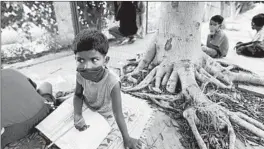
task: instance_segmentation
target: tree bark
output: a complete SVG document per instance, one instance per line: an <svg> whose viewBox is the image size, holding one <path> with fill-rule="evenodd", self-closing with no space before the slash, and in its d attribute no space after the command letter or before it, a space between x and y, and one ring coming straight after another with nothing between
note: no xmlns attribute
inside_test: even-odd
<svg viewBox="0 0 264 149"><path fill-rule="evenodd" d="M177 61L189 59L190 60L195 60L201 53L201 48L200 44L201 38L201 32L200 28L203 11L202 12L203 3L199 2L164 2L160 8L161 10L161 18L158 27L158 42L156 43L157 47L157 51L168 51L169 55L172 55L173 61ZM158 57L159 61L164 58ZM164 53L165 52L160 52L160 56ZM167 48L166 46L167 43Z"/></svg>
<svg viewBox="0 0 264 149"><path fill-rule="evenodd" d="M132 72L125 75L122 79L132 82L139 83L134 77L147 71L148 75L138 84L132 87L123 87L123 92L135 92L146 88L161 95L155 96L144 93L132 93L141 97L148 96L155 104L159 105L163 108L170 109L174 107L162 106L161 103L165 101L173 101L177 100L183 96L189 104L183 112L183 116L188 122L200 149L207 149L207 146L203 140L196 125L207 126L213 125L215 132L227 128L229 137L229 149L234 149L236 137L232 124L235 123L250 131L260 138L264 138L264 129L262 124L255 120L249 117L239 113L232 112L220 105L220 103L215 103L208 98L204 93L204 87L209 83L214 83L218 88L232 89L234 81L247 82L264 86L264 78L247 74L233 72L222 66L203 52L201 49L201 32L200 28L201 24L203 8L203 2L162 2L161 9L161 17L158 26L158 30L146 53ZM175 95L179 89L181 95ZM201 86L198 85L197 80L201 82ZM173 95L167 97L168 92ZM125 68L131 64L126 64Z"/></svg>

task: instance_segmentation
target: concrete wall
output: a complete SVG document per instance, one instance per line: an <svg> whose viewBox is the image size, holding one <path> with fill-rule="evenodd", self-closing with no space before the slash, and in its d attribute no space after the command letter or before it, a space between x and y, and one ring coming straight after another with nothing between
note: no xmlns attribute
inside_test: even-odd
<svg viewBox="0 0 264 149"><path fill-rule="evenodd" d="M68 1L58 1L53 3L56 17L56 19L58 27L58 38L59 42L63 45L70 45L72 42L74 38L74 31L72 15L71 10L70 2Z"/></svg>
<svg viewBox="0 0 264 149"><path fill-rule="evenodd" d="M211 17L215 15L220 15L221 13L221 8L220 10L221 6L221 2L205 2L204 9L203 21L205 22L210 20Z"/></svg>
<svg viewBox="0 0 264 149"><path fill-rule="evenodd" d="M225 2L224 1L222 2L205 2L204 11L203 21L205 22L210 20L211 17L215 15L221 15L225 18L227 18L233 16L234 16L235 11L235 7L234 2L227 2L229 1Z"/></svg>

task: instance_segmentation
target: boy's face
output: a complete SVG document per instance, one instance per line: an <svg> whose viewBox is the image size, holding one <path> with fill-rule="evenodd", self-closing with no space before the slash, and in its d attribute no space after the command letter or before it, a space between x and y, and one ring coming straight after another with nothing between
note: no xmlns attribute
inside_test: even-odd
<svg viewBox="0 0 264 149"><path fill-rule="evenodd" d="M253 30L257 30L257 31L261 29L262 27L257 26L252 20L251 25L251 26Z"/></svg>
<svg viewBox="0 0 264 149"><path fill-rule="evenodd" d="M219 23L212 20L210 20L209 26L210 34L212 35L219 31L221 26Z"/></svg>
<svg viewBox="0 0 264 149"><path fill-rule="evenodd" d="M77 67L77 69L92 69L97 68L101 66L105 66L108 62L109 61L109 57L104 55L99 52L95 50L91 50L87 51L77 52L75 56Z"/></svg>
<svg viewBox="0 0 264 149"><path fill-rule="evenodd" d="M251 26L253 30L256 29L256 26L254 22L252 20L251 25Z"/></svg>

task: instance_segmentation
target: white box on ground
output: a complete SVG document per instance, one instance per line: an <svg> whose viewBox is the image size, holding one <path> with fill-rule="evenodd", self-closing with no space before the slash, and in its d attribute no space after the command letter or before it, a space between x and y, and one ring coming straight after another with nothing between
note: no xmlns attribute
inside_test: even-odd
<svg viewBox="0 0 264 149"><path fill-rule="evenodd" d="M52 142L62 149L96 149L101 143L105 138L111 130L110 126L103 116L96 112L92 111L86 107L83 108L83 116L86 122L89 126L86 130L81 132L77 130L74 126L73 119L73 98L70 98L63 102L60 106L41 122L35 127L49 138Z"/></svg>

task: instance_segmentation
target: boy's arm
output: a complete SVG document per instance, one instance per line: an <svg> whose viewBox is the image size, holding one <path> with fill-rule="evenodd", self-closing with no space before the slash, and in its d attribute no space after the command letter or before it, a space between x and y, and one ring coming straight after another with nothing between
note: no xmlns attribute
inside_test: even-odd
<svg viewBox="0 0 264 149"><path fill-rule="evenodd" d="M83 88L76 80L76 87L74 96L73 100L74 110L74 115L78 115L80 116L82 115L82 111L83 99L82 101L83 93Z"/></svg>
<svg viewBox="0 0 264 149"><path fill-rule="evenodd" d="M218 46L210 45L215 47L211 48L207 46L210 44L210 35L208 35L207 38L206 45L203 45L202 43L202 49L206 49L213 50L211 49L215 50L219 50L219 47Z"/></svg>
<svg viewBox="0 0 264 149"><path fill-rule="evenodd" d="M120 83L117 83L114 87L111 92L112 104L113 113L116 120L118 126L121 132L124 142L126 142L130 138L128 133L127 126L125 122L122 110L121 94Z"/></svg>
<svg viewBox="0 0 264 149"><path fill-rule="evenodd" d="M140 141L136 139L130 137L128 133L127 126L125 122L122 110L121 95L120 86L122 85L119 83L117 83L114 87L111 92L112 103L112 107L114 115L115 118L118 126L121 132L123 139L125 147L125 148L134 149L140 149L143 147L141 147L142 145Z"/></svg>
<svg viewBox="0 0 264 149"><path fill-rule="evenodd" d="M207 39L206 45L202 45L202 50L214 50L219 54L217 55L221 55L220 51L220 47L218 46L213 45L211 44L211 46L210 44L210 34L209 36L208 34ZM210 45L210 46L211 47L208 47L209 45Z"/></svg>
<svg viewBox="0 0 264 149"><path fill-rule="evenodd" d="M87 129L89 127L86 124L84 118L83 120L82 112L83 98L82 100L83 96L83 88L76 80L76 87L75 94L73 99L74 111L74 124L75 128L79 130L79 131L83 131Z"/></svg>
<svg viewBox="0 0 264 149"><path fill-rule="evenodd" d="M236 48L237 48L241 46L246 46L251 44L255 42L260 42L258 41L249 41L251 42L241 43L237 45L236 44Z"/></svg>
<svg viewBox="0 0 264 149"><path fill-rule="evenodd" d="M221 53L221 57L225 57L227 55L229 47L229 42L227 37L225 36L221 44L219 45L219 49Z"/></svg>
<svg viewBox="0 0 264 149"><path fill-rule="evenodd" d="M208 50L214 50L218 52L219 52L219 47L217 46L211 45L212 48L208 47L204 45L202 45L202 49L205 48Z"/></svg>

